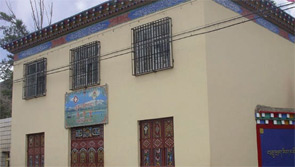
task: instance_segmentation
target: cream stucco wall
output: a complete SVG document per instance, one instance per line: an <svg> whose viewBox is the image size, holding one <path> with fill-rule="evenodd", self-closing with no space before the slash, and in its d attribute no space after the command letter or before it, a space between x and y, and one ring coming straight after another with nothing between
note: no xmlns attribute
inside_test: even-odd
<svg viewBox="0 0 295 167"><path fill-rule="evenodd" d="M257 155L256 134L254 112L255 106L259 104L285 108L290 107L295 107L294 100L294 43L291 42L251 21L243 24L208 34L206 36L207 69L208 79L208 101L210 130L211 166L257 166ZM206 24L238 16L238 14L212 1L205 2L205 22Z"/></svg>
<svg viewBox="0 0 295 167"><path fill-rule="evenodd" d="M47 70L69 65L69 50L93 41L100 41L101 47L101 85L108 84L109 108L109 123L104 126L105 166L139 166L139 144L138 121L142 120L169 117L174 117L175 162L177 166L257 166L257 156L254 113L255 105L260 104L281 107L294 107L294 85L295 81L294 56L295 48L293 43L252 22L229 28L204 35L193 36L179 40L173 41L174 68L159 72L136 77L132 76L130 52L121 56L103 60L114 55L103 56L111 52L131 47L131 28L165 17L171 17L173 36L212 23L239 15L212 1L191 1L136 20L131 21L106 30L66 44L16 62L14 76L15 80L23 77L23 64L43 57L47 57ZM22 100L22 82L14 83L13 100L11 162L12 166L24 166L26 162L26 134L45 132L45 166L70 166L70 141L69 130L64 128L64 97L66 92L70 92L69 87L69 70L47 75L47 96L28 100ZM184 34L191 35L204 32L209 29ZM184 37L180 35L172 39Z"/></svg>
<svg viewBox="0 0 295 167"><path fill-rule="evenodd" d="M105 166L139 166L139 144L138 121L148 119L174 117L175 147L175 160L176 166L210 166L209 129L207 91L205 36L201 36L197 38L188 38L173 42L173 54L175 62L173 69L136 77L132 76L130 53L125 55L101 61L101 84L108 84L109 108L109 123L104 126ZM13 100L12 139L11 158L12 166L24 166L26 162L26 134L45 132L45 166L66 166L70 164L69 130L64 128L64 94L69 91L69 71L64 71L47 76L47 96L28 100L22 100L22 82L14 83ZM69 65L69 50L95 40L100 41L102 55L131 46L131 28L158 19L168 16L172 18L173 34L177 34L204 24L203 13L203 1L195 1L182 4L168 9L106 30L64 45L52 49L19 61L15 62L15 68L14 79L23 78L23 64L43 57L47 58L47 70Z"/></svg>

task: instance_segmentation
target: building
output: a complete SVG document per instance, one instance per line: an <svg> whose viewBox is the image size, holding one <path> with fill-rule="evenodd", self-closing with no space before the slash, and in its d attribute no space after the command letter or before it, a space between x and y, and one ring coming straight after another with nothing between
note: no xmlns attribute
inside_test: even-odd
<svg viewBox="0 0 295 167"><path fill-rule="evenodd" d="M5 119L0 119L0 166L3 167L8 167L9 165L10 152L11 138L11 118L7 118Z"/></svg>
<svg viewBox="0 0 295 167"><path fill-rule="evenodd" d="M142 0L129 1L113 1L104 3L66 19L4 46L8 50L15 54L13 98L11 163L14 166L99 166L258 166L258 157L256 131L256 122L255 109L258 104L288 108L295 108L294 51L294 18L268 1L242 1L220 0L209 1L169 0L148 1ZM288 118L288 127L294 127L294 115L291 111Z"/></svg>

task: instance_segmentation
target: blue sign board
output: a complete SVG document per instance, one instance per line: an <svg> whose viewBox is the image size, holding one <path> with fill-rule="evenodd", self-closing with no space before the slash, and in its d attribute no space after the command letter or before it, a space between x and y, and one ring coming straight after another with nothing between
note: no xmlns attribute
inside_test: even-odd
<svg viewBox="0 0 295 167"><path fill-rule="evenodd" d="M262 166L265 167L284 167L282 166L289 167L295 167L295 129L268 129L264 128L260 133L260 138L261 142L260 144L261 150Z"/></svg>

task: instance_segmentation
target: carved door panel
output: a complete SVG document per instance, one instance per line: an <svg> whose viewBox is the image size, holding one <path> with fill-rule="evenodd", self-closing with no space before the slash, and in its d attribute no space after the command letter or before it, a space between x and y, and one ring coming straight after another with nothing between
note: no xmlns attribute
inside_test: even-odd
<svg viewBox="0 0 295 167"><path fill-rule="evenodd" d="M156 166L174 166L174 143L173 122L173 118L164 118L166 119L161 119L142 121L140 123L140 136L141 158L141 166L145 167Z"/></svg>
<svg viewBox="0 0 295 167"><path fill-rule="evenodd" d="M27 136L27 142L28 140L27 148L28 146L27 153L27 166L30 167L43 167L44 165L44 133L39 133L41 134L32 134Z"/></svg>
<svg viewBox="0 0 295 167"><path fill-rule="evenodd" d="M76 128L72 128L71 133L71 166L74 167L103 167L104 165L104 151L103 130L103 125L98 125L94 126L82 127Z"/></svg>

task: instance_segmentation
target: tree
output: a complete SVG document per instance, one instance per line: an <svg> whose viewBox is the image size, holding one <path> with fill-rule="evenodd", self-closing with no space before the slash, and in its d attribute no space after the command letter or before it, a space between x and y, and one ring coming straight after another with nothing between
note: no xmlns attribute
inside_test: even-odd
<svg viewBox="0 0 295 167"><path fill-rule="evenodd" d="M0 119L3 118L11 117L11 105L12 97L13 75L12 67L13 65L13 54L8 54L5 59L0 61ZM4 12L0 12L0 20L6 23L0 27L0 33L2 33L2 38L0 35L0 45L2 46L7 43L28 35L29 31L26 26L21 19L18 19L14 13L10 4L6 0L6 5L8 8L9 12L8 14ZM35 25L35 30L39 30L43 28L44 16L46 16L49 24L51 24L52 12L53 3L49 7L50 11L48 15L47 9L44 4L44 0L34 0L34 7L32 0L30 0L31 4L32 13L32 17Z"/></svg>
<svg viewBox="0 0 295 167"><path fill-rule="evenodd" d="M6 58L0 61L0 81L2 81L0 84L0 118L6 118L11 116L11 102L12 96L13 74L12 68L13 64L13 55L8 53L7 58ZM3 45L7 43L20 38L26 35L28 35L29 32L24 24L22 20L16 18L15 14L13 12L9 6L10 14L7 14L3 12L0 12L0 20L6 22L6 25L4 25L0 26L0 31L2 32L3 36L0 40L0 44Z"/></svg>
<svg viewBox="0 0 295 167"><path fill-rule="evenodd" d="M52 20L53 8L53 3L50 4L48 8L48 10L45 6L44 0L33 0L35 1L30 0L30 3L32 12L32 16L34 23L34 25L36 30L41 30L43 27L44 20L44 16L46 16L48 24L50 25Z"/></svg>

